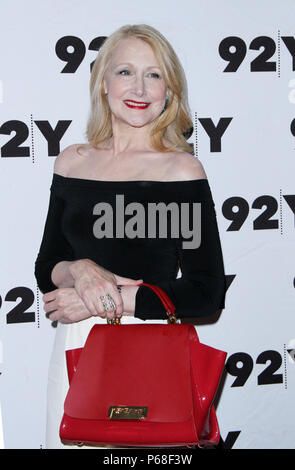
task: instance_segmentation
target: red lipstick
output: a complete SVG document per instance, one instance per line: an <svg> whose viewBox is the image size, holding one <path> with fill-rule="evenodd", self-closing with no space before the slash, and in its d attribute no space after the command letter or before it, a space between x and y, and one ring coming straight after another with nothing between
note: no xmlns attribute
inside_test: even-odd
<svg viewBox="0 0 295 470"><path fill-rule="evenodd" d="M132 100L125 100L124 102L126 105L127 106L132 109L146 109L149 105L151 103L143 102L139 102Z"/></svg>

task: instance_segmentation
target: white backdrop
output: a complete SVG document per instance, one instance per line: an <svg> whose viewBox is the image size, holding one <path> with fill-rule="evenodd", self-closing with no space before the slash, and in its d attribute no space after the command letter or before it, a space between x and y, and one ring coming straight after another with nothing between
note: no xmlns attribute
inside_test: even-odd
<svg viewBox="0 0 295 470"><path fill-rule="evenodd" d="M96 56L94 39L111 33L123 24L147 23L159 29L173 45L184 67L188 81L190 105L195 126L191 141L207 173L215 201L228 284L226 307L210 324L198 326L198 333L202 341L228 351L227 369L217 407L221 432L228 448L243 449L295 448L294 423L294 354L295 342L294 319L294 228L295 196L294 180L295 120L295 43L294 34L295 0L270 0L183 0L177 3L170 0L127 1L65 0L37 1L2 0L0 6L1 25L0 32L0 145L1 223L0 340L0 380L4 443L6 448L44 448L47 368L55 330L44 316L42 298L34 277L34 262L39 248L49 201L49 190L55 156L67 145L85 141L85 130L88 114L90 65Z"/></svg>

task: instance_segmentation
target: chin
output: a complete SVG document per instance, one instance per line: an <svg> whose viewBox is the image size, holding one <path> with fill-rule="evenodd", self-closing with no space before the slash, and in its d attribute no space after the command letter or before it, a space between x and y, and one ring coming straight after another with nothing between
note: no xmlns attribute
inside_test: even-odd
<svg viewBox="0 0 295 470"><path fill-rule="evenodd" d="M143 120L138 119L136 122L135 118L132 124L133 125L137 127L137 126L139 127L151 124L153 122L159 117L161 113L147 117L146 119L141 119Z"/></svg>
<svg viewBox="0 0 295 470"><path fill-rule="evenodd" d="M132 127L139 128L149 125L152 121L153 120L137 120L133 119L135 120L124 120L123 122L128 125Z"/></svg>
<svg viewBox="0 0 295 470"><path fill-rule="evenodd" d="M144 117L136 119L137 118L132 119L128 119L127 120L125 116L115 115L114 113L113 117L116 119L115 120L119 121L124 124L128 125L135 128L141 128L150 125L153 121L159 117L160 113L158 114L153 116L147 117L144 120Z"/></svg>

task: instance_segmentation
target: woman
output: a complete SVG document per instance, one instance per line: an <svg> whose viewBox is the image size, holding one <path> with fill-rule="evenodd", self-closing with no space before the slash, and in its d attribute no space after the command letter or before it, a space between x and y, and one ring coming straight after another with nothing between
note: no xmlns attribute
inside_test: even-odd
<svg viewBox="0 0 295 470"><path fill-rule="evenodd" d="M117 316L122 316L122 323L151 322L165 322L166 313L157 296L148 287L138 285L143 282L159 285L174 302L178 318L200 317L212 315L223 306L225 287L224 269L213 201L204 169L198 159L190 154L191 148L183 136L192 126L187 104L186 80L178 59L170 44L158 31L147 25L127 25L114 32L103 44L93 67L90 84L91 98L91 111L87 131L88 145L71 145L61 152L55 161L49 208L42 241L35 268L35 275L45 303L44 308L52 321L59 321L49 372L47 429L47 448L62 447L58 434L68 383L64 352L70 340L77 347L82 347L91 328L95 323L102 323ZM116 217L116 198L119 194L126 203L139 203L146 209L149 203L192 202L201 203L201 245L197 248L183 248L184 237L140 237L124 236L103 237L93 229L97 216L94 208L99 202L107 203ZM182 277L177 279L177 271L180 266Z"/></svg>

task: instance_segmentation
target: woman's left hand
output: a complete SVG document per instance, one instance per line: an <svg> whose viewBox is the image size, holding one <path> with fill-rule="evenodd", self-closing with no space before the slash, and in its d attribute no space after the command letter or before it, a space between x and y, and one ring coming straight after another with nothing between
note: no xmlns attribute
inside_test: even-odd
<svg viewBox="0 0 295 470"><path fill-rule="evenodd" d="M59 321L62 323L72 323L81 321L86 319L92 316L86 307L83 301L77 293L75 288L59 288L43 295L42 299L45 303L44 307L44 311L48 313L48 316L51 321Z"/></svg>

